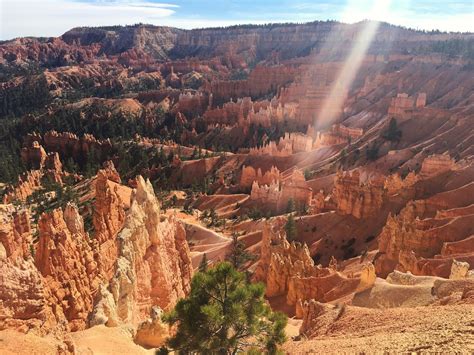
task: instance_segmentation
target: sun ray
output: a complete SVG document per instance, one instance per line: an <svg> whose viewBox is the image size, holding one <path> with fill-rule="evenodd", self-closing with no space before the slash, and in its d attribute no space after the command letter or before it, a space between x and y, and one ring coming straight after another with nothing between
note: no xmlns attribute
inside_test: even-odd
<svg viewBox="0 0 474 355"><path fill-rule="evenodd" d="M330 93L316 117L315 126L320 127L326 126L338 119L336 111L341 111L344 104L345 96L340 93L349 90L360 68L368 50L373 40L380 25L379 21L365 21L359 31L349 54L346 58L340 71L336 79L332 84ZM375 15L382 16L390 10L391 0L379 0L373 1L372 10L368 15L369 19ZM351 7L350 1L346 8L349 12Z"/></svg>

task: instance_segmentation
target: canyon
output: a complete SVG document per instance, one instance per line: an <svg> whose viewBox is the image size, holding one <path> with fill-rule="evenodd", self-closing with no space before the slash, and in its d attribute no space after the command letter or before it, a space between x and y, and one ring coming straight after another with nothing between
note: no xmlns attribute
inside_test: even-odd
<svg viewBox="0 0 474 355"><path fill-rule="evenodd" d="M369 21L349 25L331 21L300 24L249 25L191 30L147 25L75 28L56 38L20 38L0 43L0 146L3 160L0 169L0 351L7 353L111 353L117 343L117 353L143 353L158 350L176 330L165 323L162 317L191 292L192 280L204 259L210 268L228 259L236 240L250 257L240 266L250 281L264 283L267 304L288 316L287 339L281 350L287 353L396 352L473 352L472 325L474 314L474 90L472 54L467 49L474 41L474 34L418 31L381 23L359 65L350 84L343 76L352 50Z"/></svg>

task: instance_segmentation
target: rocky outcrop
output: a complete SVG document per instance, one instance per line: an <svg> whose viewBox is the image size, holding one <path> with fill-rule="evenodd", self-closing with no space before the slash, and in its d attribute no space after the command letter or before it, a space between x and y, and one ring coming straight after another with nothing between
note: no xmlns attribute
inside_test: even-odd
<svg viewBox="0 0 474 355"><path fill-rule="evenodd" d="M39 143L38 141L33 141L30 146L22 148L21 153L21 157L23 162L28 165L33 169L40 169L44 165L46 158L47 154L43 147Z"/></svg>
<svg viewBox="0 0 474 355"><path fill-rule="evenodd" d="M51 153L47 154L43 148L38 145L38 149L35 149L32 153L29 149L27 153L22 149L22 157L27 165L36 167L36 170L30 170L19 176L18 181L15 185L11 185L7 187L7 192L3 198L3 203L11 203L16 200L22 201L23 202L36 191L42 188L42 180L45 177L54 182L61 185L63 184L63 177L69 175L63 171L61 162L58 153Z"/></svg>
<svg viewBox="0 0 474 355"><path fill-rule="evenodd" d="M449 155L443 154L434 154L436 155L431 155L423 160L420 172L420 178L426 179L446 172L451 170L455 167L456 163Z"/></svg>
<svg viewBox="0 0 474 355"><path fill-rule="evenodd" d="M360 219L376 215L380 210L384 202L385 195L384 184L384 180L376 178L362 185L360 181L360 174L357 169L350 173L346 173L338 172L335 178L334 185L334 189L332 194L337 206L338 213L345 215L351 215Z"/></svg>
<svg viewBox="0 0 474 355"><path fill-rule="evenodd" d="M126 218L123 230L118 234L118 258L115 264L115 271L109 285L109 291L113 298L115 306L108 305L107 311L96 307L92 320L96 319L96 314L100 314L102 318L113 310L116 310L116 318L122 322L130 322L135 324L146 318L154 305L167 310L174 306L178 298L182 297L189 291L192 272L191 260L189 254L189 248L186 241L184 227L173 217L168 219L162 218L158 201L155 196L150 182L139 177L137 181L137 187L133 194L131 205ZM97 301L105 305L104 296L108 294L104 291Z"/></svg>
<svg viewBox="0 0 474 355"><path fill-rule="evenodd" d="M417 109L425 107L426 103L426 93L420 93L415 97L410 97L405 93L399 93L396 97L392 98L388 111L388 114L397 117L402 117L406 113L411 110L418 108Z"/></svg>
<svg viewBox="0 0 474 355"><path fill-rule="evenodd" d="M388 176L385 181L384 187L387 191L388 195L392 196L398 194L403 194L407 195L414 189L414 185L421 179L415 172L411 171L407 175L404 179L397 173Z"/></svg>
<svg viewBox="0 0 474 355"><path fill-rule="evenodd" d="M100 158L112 150L112 142L108 139L102 140L96 139L92 134L85 134L81 137L69 132L63 132L59 133L55 131L49 131L44 134L43 140L43 144L46 150L50 152L59 152L64 157L72 157L78 161L86 156L93 148Z"/></svg>
<svg viewBox="0 0 474 355"><path fill-rule="evenodd" d="M308 246L297 243L289 243L286 238L274 233L267 224L263 231L261 247L261 256L254 275L255 281L262 281L266 283L266 293L267 297L285 296L287 304L295 307L297 317L302 317L303 313L301 306L306 300L314 299L323 302L329 302L343 297L355 292L359 292L371 288L375 281L375 269L371 263L364 265L360 277L348 277L333 269L316 266L309 253Z"/></svg>
<svg viewBox="0 0 474 355"><path fill-rule="evenodd" d="M42 215L39 222L39 241L35 255L35 265L43 277L45 286L50 289L53 301L58 306L54 309L57 319L65 318L68 322L71 330L85 329L88 315L93 305L93 297L97 290L99 284L97 263L94 259L93 251L89 243L89 238L84 229L83 221L75 205L69 204L65 208L64 213L60 208Z"/></svg>
<svg viewBox="0 0 474 355"><path fill-rule="evenodd" d="M176 171L176 179L181 180L181 183L185 185L190 185L201 182L204 178L210 174L220 159L220 157L213 157L209 158L179 162L179 161L173 164L180 165L180 169Z"/></svg>
<svg viewBox="0 0 474 355"><path fill-rule="evenodd" d="M34 265L32 260L24 260L20 258L16 260L4 260L0 261L0 330L7 329L15 329L26 334L31 328L41 333L49 332L56 327L60 329L67 330L67 321L55 313L61 308L61 304L55 304L49 289L45 284L42 276ZM58 324L59 321L64 323Z"/></svg>
<svg viewBox="0 0 474 355"><path fill-rule="evenodd" d="M32 235L29 212L26 210L15 211L11 205L4 205L4 207L0 213L1 222L0 229L0 242L4 255L0 260L11 259L9 260L25 259L30 255L31 249Z"/></svg>
<svg viewBox="0 0 474 355"><path fill-rule="evenodd" d="M280 181L281 177L281 173L276 167L272 166L271 169L262 173L262 170L259 168L255 169L255 168L251 166L247 166L243 165L240 180L240 188L250 188L255 180L259 185L269 185L275 181Z"/></svg>
<svg viewBox="0 0 474 355"><path fill-rule="evenodd" d="M170 335L170 331L169 326L163 323L161 319L163 312L159 307L153 307L151 313L151 317L143 322L138 326L136 334L134 339L135 343L147 348L158 348L162 346Z"/></svg>
<svg viewBox="0 0 474 355"><path fill-rule="evenodd" d="M297 208L310 207L312 196L312 190L308 185L303 174L298 170L294 170L291 174L285 178L279 181L274 180L268 185L259 185L258 181L253 182L250 196L250 200L258 204L259 209L268 210L278 213L284 213L286 210L291 199Z"/></svg>
<svg viewBox="0 0 474 355"><path fill-rule="evenodd" d="M244 97L259 97L271 93L276 93L278 88L292 81L296 70L290 66L278 65L276 66L258 66L252 71L247 79L243 80L219 81L214 81L204 86L204 90L212 93L214 98L214 103L219 103L226 102L233 98Z"/></svg>
<svg viewBox="0 0 474 355"><path fill-rule="evenodd" d="M467 277L470 267L469 263L465 262L460 262L454 259L451 267L451 271L449 277L449 279L463 279Z"/></svg>
<svg viewBox="0 0 474 355"><path fill-rule="evenodd" d="M120 177L111 163L104 169L99 170L95 182L95 200L93 217L93 221L95 232L94 236L98 243L99 247L99 252L97 257L99 265L99 269L102 271L108 280L113 276L115 262L118 255L117 233L122 229L125 219L125 213L124 204L117 191L118 187L109 178L120 181Z"/></svg>
<svg viewBox="0 0 474 355"><path fill-rule="evenodd" d="M31 255L31 232L28 213L24 211L16 212L7 205L2 205L1 215L0 238L0 329L15 329L22 332L26 332L33 327L41 332L49 331L53 327L57 325L57 319L53 313L49 290L44 284L42 276L34 265Z"/></svg>
<svg viewBox="0 0 474 355"><path fill-rule="evenodd" d="M104 175L108 178L107 179L118 184L122 183L121 182L121 178L114 165L112 161L106 161L103 165L103 169L102 169L97 173L103 175Z"/></svg>
<svg viewBox="0 0 474 355"><path fill-rule="evenodd" d="M3 200L4 203L10 203L16 200L25 201L34 191L38 190L41 186L41 179L43 176L43 172L40 170L31 170L19 177L19 181L15 186L11 186L8 190L8 192L4 195Z"/></svg>
<svg viewBox="0 0 474 355"><path fill-rule="evenodd" d="M409 202L397 216L390 215L378 239L381 255L376 264L377 274L383 276L396 269L403 271L409 271L417 275L434 275L449 278L455 259L460 262L465 262L474 265L474 247L471 236L473 231L471 222L473 217L472 204L472 193L474 185L471 183L460 188L435 195L427 200L418 200Z"/></svg>

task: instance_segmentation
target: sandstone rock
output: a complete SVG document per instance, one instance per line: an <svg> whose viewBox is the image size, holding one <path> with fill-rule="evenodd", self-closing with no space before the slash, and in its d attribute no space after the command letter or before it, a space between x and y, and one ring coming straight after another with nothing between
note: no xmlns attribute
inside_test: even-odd
<svg viewBox="0 0 474 355"><path fill-rule="evenodd" d="M438 175L453 169L455 166L455 160L451 159L449 155L434 154L424 159L422 165L420 172L420 176L425 179Z"/></svg>
<svg viewBox="0 0 474 355"><path fill-rule="evenodd" d="M365 184L360 184L360 174L357 169L350 173L346 173L338 172L335 178L334 185L333 196L337 206L337 211L342 214L352 215L357 218L364 218L372 216L378 213L384 202L385 196L384 181L378 179L374 179Z"/></svg>
<svg viewBox="0 0 474 355"><path fill-rule="evenodd" d="M396 97L392 98L388 111L388 114L397 117L404 117L407 112L416 108L421 108L425 107L426 103L426 93L419 93L416 98L414 97L410 97L405 93L399 93Z"/></svg>
<svg viewBox="0 0 474 355"><path fill-rule="evenodd" d="M119 241L119 256L115 265L115 273L110 282L110 290L114 298L117 309L117 316L121 321L136 323L144 318L150 311L151 307L156 305L164 309L171 309L179 298L185 296L189 290L192 271L191 260L183 226L173 217L162 221L159 204L155 196L150 182L139 177L137 181L137 188L134 192L130 209L127 215L124 227L117 237Z"/></svg>
<svg viewBox="0 0 474 355"><path fill-rule="evenodd" d="M31 170L19 177L18 185L14 186L11 186L3 198L3 203L10 203L16 200L25 201L34 191L38 190L41 186L41 179L43 175L43 170Z"/></svg>
<svg viewBox="0 0 474 355"><path fill-rule="evenodd" d="M309 300L302 303L301 310L302 317L303 321L300 330L300 334L309 335L308 333L319 329L324 329L329 327L343 314L345 309L345 305L331 305L318 302L314 300Z"/></svg>
<svg viewBox="0 0 474 355"><path fill-rule="evenodd" d="M358 286L357 287L356 292L361 292L370 288L374 285L376 278L376 274L374 265L371 263L367 263L369 264L365 265L361 273L360 278L360 282Z"/></svg>
<svg viewBox="0 0 474 355"><path fill-rule="evenodd" d="M451 272L449 278L450 279L462 279L467 277L467 274L470 268L470 267L469 263L465 262L460 262L454 259L451 268Z"/></svg>
<svg viewBox="0 0 474 355"><path fill-rule="evenodd" d="M289 201L292 200L297 206L310 206L312 197L312 190L307 183L302 172L298 170L293 170L293 172L286 178L279 181L272 181L270 185L262 185L261 187L257 181L253 181L250 199L259 204L259 208L267 209L278 213L282 213L286 211Z"/></svg>
<svg viewBox="0 0 474 355"><path fill-rule="evenodd" d="M113 162L109 160L110 161L106 161L103 165L103 168L100 173L106 176L108 180L112 181L119 184L121 183L121 178L114 165Z"/></svg>
<svg viewBox="0 0 474 355"><path fill-rule="evenodd" d="M0 261L0 330L7 329L15 329L21 332L27 332L31 329L34 329L42 334L49 332L54 328L62 330L67 330L67 322L62 313L61 304L57 304L53 299L48 287L45 284L41 275L35 267L31 260L19 259L15 261L9 260L4 260Z"/></svg>
<svg viewBox="0 0 474 355"><path fill-rule="evenodd" d="M123 202L119 196L115 186L108 180L109 176L115 177L112 168L99 170L95 183L95 189L96 193L95 206L93 217L93 222L95 230L95 238L98 242L99 246L99 253L96 257L99 264L99 268L104 274L106 279L110 279L113 274L114 265L118 254L118 249L116 237L118 232L123 226L125 219L125 214Z"/></svg>
<svg viewBox="0 0 474 355"><path fill-rule="evenodd" d="M110 292L105 285L100 285L99 290L94 301L94 308L91 314L89 322L89 326L92 327L98 325L104 324L109 327L113 327L118 325L119 321L117 317L117 311L114 297Z"/></svg>
<svg viewBox="0 0 474 355"><path fill-rule="evenodd" d="M46 160L47 154L43 147L42 147L38 141L33 141L30 146L22 148L21 153L21 157L24 163L31 167L33 169L40 169L43 167Z"/></svg>
<svg viewBox="0 0 474 355"><path fill-rule="evenodd" d="M409 271L417 275L430 275L448 278L451 272L451 266L455 258L459 261L471 263L474 261L470 228L472 217L472 211L469 207L472 202L472 189L474 185L469 184L458 189L438 194L426 200L418 200L409 202L400 212L397 216L390 215L378 239L380 255L375 265L378 275L383 277L395 269L403 271ZM455 207L458 203L461 207Z"/></svg>
<svg viewBox="0 0 474 355"><path fill-rule="evenodd" d="M266 184L267 185L271 184L274 181L280 181L280 171L276 167L272 166L271 169L262 173L262 170L260 168L256 169L251 166L243 166L240 179L240 187L245 188L250 188L255 180L258 184L262 185Z"/></svg>
<svg viewBox="0 0 474 355"><path fill-rule="evenodd" d="M35 264L44 278L45 287L50 289L54 301L58 306L56 312L64 315L72 330L85 329L88 314L92 309L93 297L98 287L98 270L91 247L88 242L89 238L85 232L82 218L79 214L77 207L72 204L68 204L64 211L57 209L42 215L39 221L39 241L35 256Z"/></svg>
<svg viewBox="0 0 474 355"><path fill-rule="evenodd" d="M2 261L6 260L7 256L7 252L5 248L1 242L0 244L0 261Z"/></svg>
<svg viewBox="0 0 474 355"><path fill-rule="evenodd" d="M159 307L153 307L151 311L151 317L143 322L138 326L136 334L134 339L135 343L147 348L158 348L163 345L170 334L169 330L169 326L165 324L161 321L162 311Z"/></svg>
<svg viewBox="0 0 474 355"><path fill-rule="evenodd" d="M213 81L204 87L205 91L212 93L216 102L224 102L236 97L261 96L273 90L277 87L288 83L292 80L296 70L290 66L279 65L277 66L257 66L250 74L247 80L237 81Z"/></svg>
<svg viewBox="0 0 474 355"><path fill-rule="evenodd" d="M359 285L369 286L372 275L369 271L362 281L357 278L348 278L335 270L314 265L314 262L310 256L307 246L288 242L285 238L272 232L269 226L264 227L261 245L261 256L253 279L267 283L266 294L269 297L285 295L287 304L296 307L297 315L301 316L301 302L312 299L325 302L332 301L355 292Z"/></svg>
<svg viewBox="0 0 474 355"><path fill-rule="evenodd" d="M80 138L75 134L68 132L63 132L59 133L53 130L45 133L42 142L48 152L57 152L66 157L72 156L74 159L78 160L87 155L90 150L94 149L99 156L106 156L106 153L110 152L112 148L112 144L109 139L99 140L89 134L85 134Z"/></svg>
<svg viewBox="0 0 474 355"><path fill-rule="evenodd" d="M30 217L29 216L28 210L15 211L11 209L5 209L0 214L1 221L0 228L0 242L5 252L5 259L7 258L13 260L20 258L26 259L30 255L31 235Z"/></svg>

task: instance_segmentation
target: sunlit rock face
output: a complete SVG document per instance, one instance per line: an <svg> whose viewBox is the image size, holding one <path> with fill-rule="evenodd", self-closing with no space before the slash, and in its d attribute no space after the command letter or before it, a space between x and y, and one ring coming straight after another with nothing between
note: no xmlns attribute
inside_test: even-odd
<svg viewBox="0 0 474 355"><path fill-rule="evenodd" d="M3 326L25 331L31 328L41 332L56 332L80 330L92 325L103 324L114 326L124 323L137 324L148 317L153 306L169 309L189 291L192 268L184 228L174 217L167 218L161 215L159 205L150 183L140 177L126 216L122 202L114 189L114 183L106 178L115 170L108 166L109 172L102 170L96 180L96 233L93 239L85 230L83 220L75 204L67 204L64 210L56 209L41 216L38 225L39 235L37 244L34 248L27 212L2 211L5 224L0 232L1 244L2 291L1 295L3 311L6 316ZM23 295L19 300L16 295Z"/></svg>
<svg viewBox="0 0 474 355"><path fill-rule="evenodd" d="M260 185L258 182L259 173L257 172L256 180L253 181L249 199L259 204L261 209L274 211L277 213L283 213L287 208L290 201L299 206L308 206L311 204L312 190L308 185L302 173L295 169L291 174L285 178L281 178L277 180L272 179L271 183L268 185L264 184ZM276 173L276 171L272 170L262 177L260 172L261 181L267 178L273 178L272 173Z"/></svg>
<svg viewBox="0 0 474 355"><path fill-rule="evenodd" d="M375 179L366 184L362 184L360 181L360 173L356 170L351 173L338 173L335 180L334 187L333 196L336 203L338 212L342 214L352 215L357 218L365 218L373 216L379 212L384 202L385 192L383 187L384 183L384 179Z"/></svg>
<svg viewBox="0 0 474 355"><path fill-rule="evenodd" d="M288 305L295 307L296 317L303 317L302 304L307 300L314 299L323 302L333 301L357 292L361 292L371 288L375 281L375 269L371 263L361 265L360 274L356 275L345 275L337 271L333 267L325 268L315 264L309 253L307 246L295 242L289 243L285 237L277 234L267 224L263 231L261 251L261 256L254 275L254 280L266 282L266 297L284 296Z"/></svg>
<svg viewBox="0 0 474 355"><path fill-rule="evenodd" d="M118 254L117 233L122 229L125 219L124 202L117 192L117 188L112 179L120 181L120 178L113 165L105 169L99 170L95 183L95 205L93 217L93 222L95 230L95 238L98 244L100 257L98 259L99 267L108 280L113 275L115 262Z"/></svg>
<svg viewBox="0 0 474 355"><path fill-rule="evenodd" d="M22 233L17 233L22 227L17 226L17 221L13 219L14 233L18 241L22 242L24 247L19 249L20 253L14 254L8 251L6 260L2 260L1 267L5 271L1 280L2 298L6 323L11 324L21 331L27 331L30 327L42 332L85 329L88 314L92 309L93 297L98 286L99 278L97 267L87 234L84 230L83 221L75 205L68 204L64 211L57 209L42 215L39 222L39 241L35 249L31 243L31 232L23 229ZM5 242L9 251L9 243Z"/></svg>
<svg viewBox="0 0 474 355"><path fill-rule="evenodd" d="M440 193L425 200L410 201L397 216L390 215L380 235L378 248L382 254L376 265L377 273L382 276L395 269L412 272L417 275L434 275L448 278L454 269L454 275L458 275L457 268L458 262L464 262L473 265L474 257L472 245L472 191L473 187L471 182L459 188Z"/></svg>
<svg viewBox="0 0 474 355"><path fill-rule="evenodd" d="M96 292L99 282L99 274L88 236L84 230L83 221L75 205L67 205L64 211L56 210L42 216L39 223L39 242L35 256L35 264L44 278L44 283L51 291L54 303L62 305L57 311L58 315L66 318L72 330L85 329L87 317L92 308L93 302L93 296Z"/></svg>
<svg viewBox="0 0 474 355"><path fill-rule="evenodd" d="M242 168L240 180L240 187L245 188L250 188L255 180L259 185L268 185L275 181L280 181L280 171L276 167L272 166L270 170L262 173L262 170L259 168L255 169L254 167L250 166L243 166Z"/></svg>
<svg viewBox="0 0 474 355"><path fill-rule="evenodd" d="M111 313L112 308L116 313L116 317L119 321L136 323L144 319L150 312L152 306L156 305L164 309L170 309L182 297L189 291L192 272L191 260L183 226L174 217L162 219L159 203L155 196L150 182L139 177L137 181L137 187L133 194L130 208L127 214L123 228L117 236L118 248L118 257L114 266L114 273L109 284L109 291L116 306L107 305L108 311L99 310L104 314ZM107 298L107 292L102 292L100 297ZM105 306L107 301L100 300Z"/></svg>

